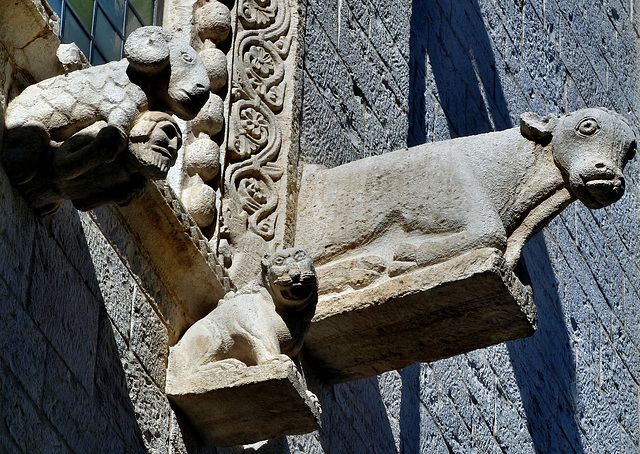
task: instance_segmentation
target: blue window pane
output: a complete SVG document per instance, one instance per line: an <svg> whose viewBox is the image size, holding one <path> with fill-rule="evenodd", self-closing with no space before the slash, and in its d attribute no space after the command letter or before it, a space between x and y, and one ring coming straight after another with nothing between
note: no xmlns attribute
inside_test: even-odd
<svg viewBox="0 0 640 454"><path fill-rule="evenodd" d="M154 0L130 0L130 4L133 6L145 25L153 25L154 7Z"/></svg>
<svg viewBox="0 0 640 454"><path fill-rule="evenodd" d="M62 11L62 0L48 0L47 2L58 16L61 17Z"/></svg>
<svg viewBox="0 0 640 454"><path fill-rule="evenodd" d="M108 20L102 11L98 9L96 16L93 34L94 34L94 42L97 46L105 59L109 61L120 60L122 47L122 40Z"/></svg>
<svg viewBox="0 0 640 454"><path fill-rule="evenodd" d="M102 56L98 50L94 47L94 51L91 58L91 65L95 66L100 65L107 63L107 62Z"/></svg>
<svg viewBox="0 0 640 454"><path fill-rule="evenodd" d="M123 33L124 18L125 6L125 0L97 0L102 7L107 16L109 17L120 33ZM95 30L94 33L95 36Z"/></svg>
<svg viewBox="0 0 640 454"><path fill-rule="evenodd" d="M142 27L143 25L138 19L129 6L127 15L126 26L125 37L128 37L132 31L133 32L136 29Z"/></svg>
<svg viewBox="0 0 640 454"><path fill-rule="evenodd" d="M91 32L93 18L94 2L85 0L67 0L67 6L70 4L77 16L85 27L87 31ZM68 14L68 7L66 13L64 14Z"/></svg>
<svg viewBox="0 0 640 454"><path fill-rule="evenodd" d="M74 16L67 10L62 27L62 34L61 41L64 43L70 43L75 42L85 55L88 56L90 48L90 39L80 25Z"/></svg>

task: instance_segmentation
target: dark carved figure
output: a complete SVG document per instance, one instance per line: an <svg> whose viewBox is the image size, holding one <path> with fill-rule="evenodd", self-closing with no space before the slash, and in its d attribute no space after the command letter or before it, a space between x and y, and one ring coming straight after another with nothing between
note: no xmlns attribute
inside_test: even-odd
<svg viewBox="0 0 640 454"><path fill-rule="evenodd" d="M8 105L6 116L6 138L2 158L4 168L12 181L41 216L53 213L64 199L71 199L78 209L86 210L111 201L124 205L143 193L149 179L162 179L175 160L181 141L180 131L171 113L185 120L193 119L208 99L210 88L205 67L195 50L160 27L143 27L132 33L125 44L125 59L55 77L28 87Z"/></svg>

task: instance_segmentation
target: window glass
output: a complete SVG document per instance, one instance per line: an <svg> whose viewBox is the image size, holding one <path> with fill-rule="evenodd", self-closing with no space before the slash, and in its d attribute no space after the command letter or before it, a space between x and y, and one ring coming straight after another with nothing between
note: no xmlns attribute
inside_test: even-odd
<svg viewBox="0 0 640 454"><path fill-rule="evenodd" d="M52 8L61 18L60 40L64 43L75 42L87 57L93 65L102 64L109 61L119 60L122 55L123 42L130 33L139 27L155 24L155 12L157 8L156 3L163 0L48 0Z"/></svg>
<svg viewBox="0 0 640 454"><path fill-rule="evenodd" d="M131 7L129 7L127 17L125 34L125 38L129 36L131 32L138 28L143 26L143 25L138 19L134 13Z"/></svg>
<svg viewBox="0 0 640 454"><path fill-rule="evenodd" d="M71 6L83 25L84 25L87 31L90 31L92 28L93 12L94 6L93 1L81 0L67 0L67 4Z"/></svg>
<svg viewBox="0 0 640 454"><path fill-rule="evenodd" d="M101 65L107 63L107 61L103 58L98 49L94 47L91 59L91 65L95 66L97 65Z"/></svg>
<svg viewBox="0 0 640 454"><path fill-rule="evenodd" d="M140 17L145 24L150 25L153 23L154 11L154 1L144 0L130 0L130 2L133 6Z"/></svg>
<svg viewBox="0 0 640 454"><path fill-rule="evenodd" d="M123 33L124 16L125 6L125 0L97 0L104 10L104 11L121 33Z"/></svg>
<svg viewBox="0 0 640 454"><path fill-rule="evenodd" d="M107 61L112 61L121 59L122 44L122 40L100 8L96 13L95 26L93 31L94 37L94 42Z"/></svg>
<svg viewBox="0 0 640 454"><path fill-rule="evenodd" d="M75 42L85 55L88 56L90 49L90 38L82 28L72 13L68 11L65 15L62 27L63 33L61 38L62 42L67 43Z"/></svg>

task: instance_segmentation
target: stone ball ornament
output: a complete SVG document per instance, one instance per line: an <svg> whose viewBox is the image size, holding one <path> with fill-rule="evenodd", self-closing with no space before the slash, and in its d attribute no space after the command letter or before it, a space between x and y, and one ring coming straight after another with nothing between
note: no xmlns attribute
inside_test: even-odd
<svg viewBox="0 0 640 454"><path fill-rule="evenodd" d="M209 99L210 83L204 63L191 46L160 27L141 27L130 35L125 45L125 59L51 78L28 87L8 105L5 116L6 133L2 153L2 164L10 179L39 216L53 214L65 199L71 200L77 209L86 210L111 202L124 206L143 194L149 181L165 178L169 167L173 165L182 142L182 134L173 116L186 120L194 119Z"/></svg>
<svg viewBox="0 0 640 454"><path fill-rule="evenodd" d="M219 174L220 164L220 148L217 143L204 135L200 137L186 147L185 156L185 162L187 171L190 176L199 175L203 181L211 181Z"/></svg>
<svg viewBox="0 0 640 454"><path fill-rule="evenodd" d="M201 39L209 39L218 44L224 41L229 35L231 28L231 17L230 10L223 4L215 0L209 0L200 8L196 12L196 26Z"/></svg>
<svg viewBox="0 0 640 454"><path fill-rule="evenodd" d="M200 55L206 67L211 86L211 91L216 92L223 88L227 83L228 76L227 65L227 58L224 52L217 48L207 48L200 52Z"/></svg>

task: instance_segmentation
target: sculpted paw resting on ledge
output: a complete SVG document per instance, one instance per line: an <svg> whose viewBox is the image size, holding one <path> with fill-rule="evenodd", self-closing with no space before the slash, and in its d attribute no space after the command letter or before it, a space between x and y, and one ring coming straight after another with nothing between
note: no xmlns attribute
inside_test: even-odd
<svg viewBox="0 0 640 454"><path fill-rule="evenodd" d="M55 77L28 87L9 104L5 115L6 131L2 157L3 166L12 182L29 202L38 215L44 216L55 212L64 199L70 199L78 209L87 210L109 202L125 205L145 191L149 179L162 179L175 161L182 141L180 130L171 115L187 120L193 119L208 100L210 86L205 67L195 50L160 27L143 27L131 33L125 45L125 59Z"/></svg>

